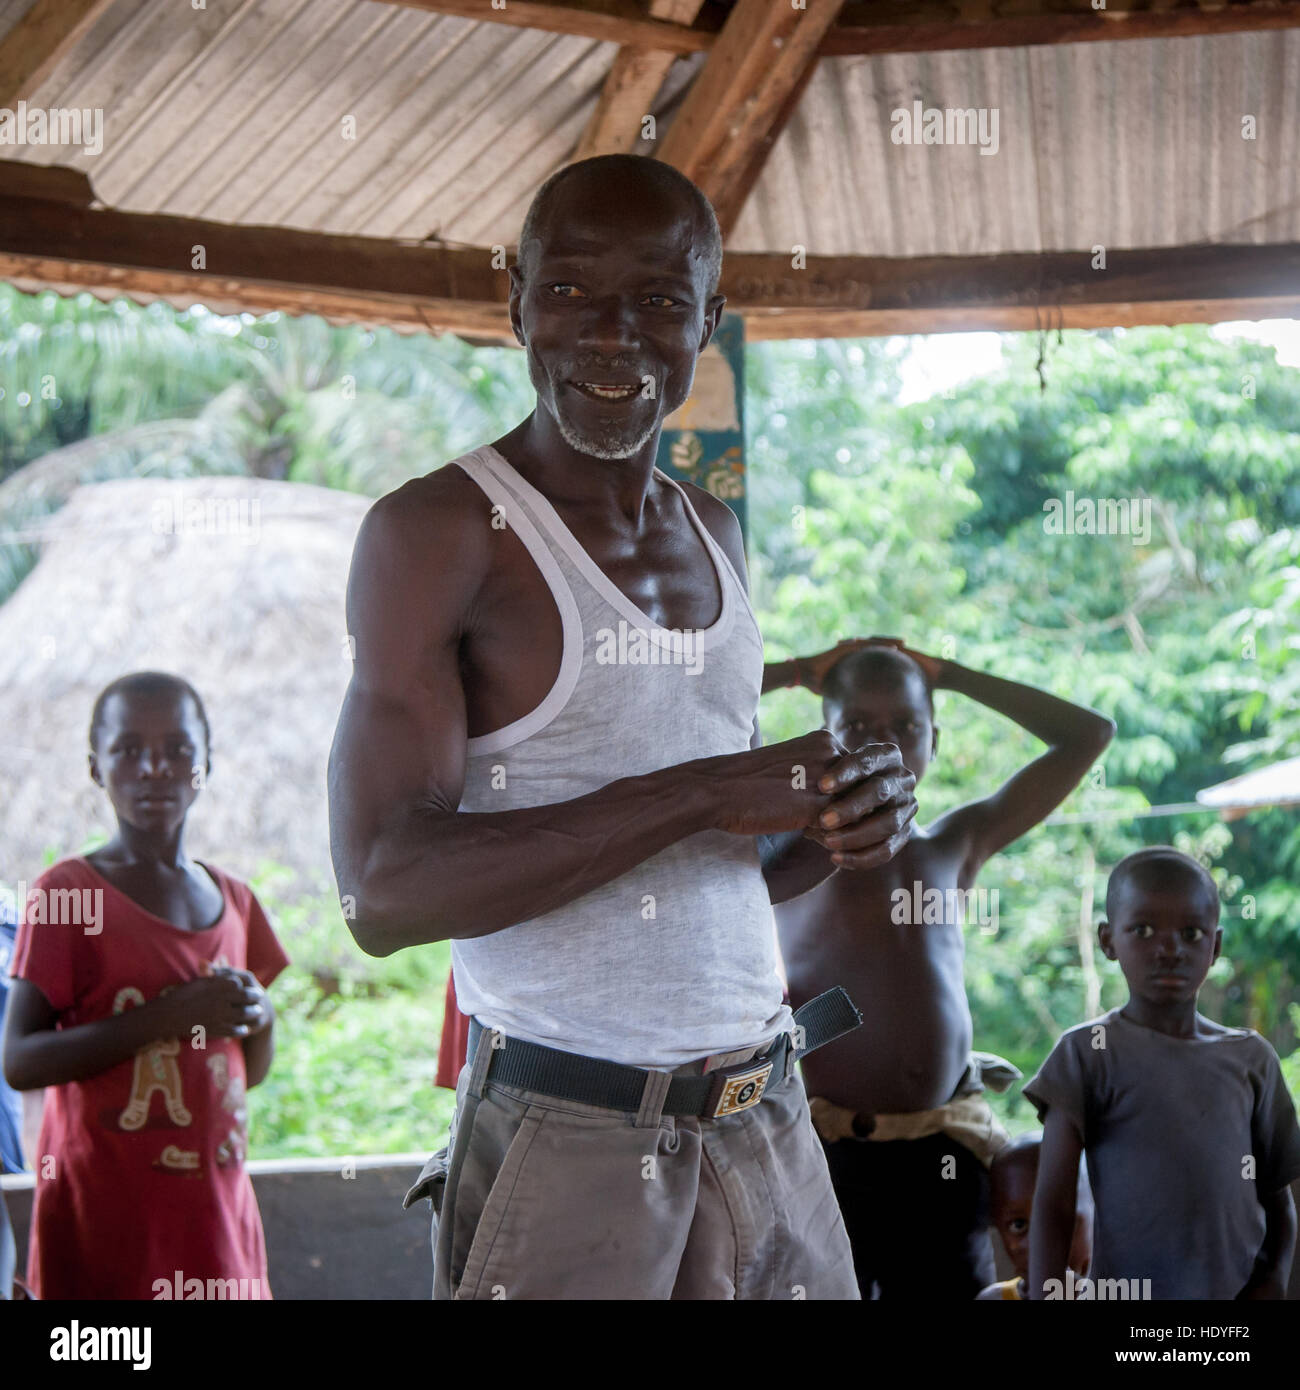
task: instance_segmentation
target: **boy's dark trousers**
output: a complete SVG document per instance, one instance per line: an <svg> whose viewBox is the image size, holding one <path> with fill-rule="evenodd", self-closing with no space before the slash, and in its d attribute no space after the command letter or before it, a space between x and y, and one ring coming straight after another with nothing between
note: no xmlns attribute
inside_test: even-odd
<svg viewBox="0 0 1300 1390"><path fill-rule="evenodd" d="M823 1143L832 1182L847 1228L862 1297L883 1299L970 1301L997 1278L989 1232L988 1173L979 1158L943 1132L923 1138L875 1142L849 1138Z"/></svg>

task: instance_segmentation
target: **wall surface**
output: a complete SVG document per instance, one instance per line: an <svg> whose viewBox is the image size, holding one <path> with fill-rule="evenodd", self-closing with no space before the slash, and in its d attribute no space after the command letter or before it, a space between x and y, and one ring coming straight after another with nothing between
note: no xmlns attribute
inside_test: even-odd
<svg viewBox="0 0 1300 1390"><path fill-rule="evenodd" d="M262 1214L267 1241L272 1292L276 1299L419 1300L431 1296L430 1202L422 1200L403 1212L401 1201L423 1165L424 1155L401 1155L356 1159L355 1177L341 1177L342 1159L252 1162L248 1165ZM25 1266L32 1179L29 1174L0 1179L13 1224L20 1272ZM1289 1299L1300 1300L1300 1262L1293 1263ZM993 1237L1000 1279L1011 1275L999 1240ZM1299 1180L1291 1188L1300 1208Z"/></svg>
<svg viewBox="0 0 1300 1390"><path fill-rule="evenodd" d="M423 1165L425 1155L401 1155L376 1158L250 1162L248 1166L262 1215L267 1242L271 1290L275 1299L344 1299L419 1300L431 1297L430 1203L423 1199L404 1212L401 1202ZM24 1270L33 1181L30 1174L6 1177L2 1182L18 1248L18 1270ZM344 1162L355 1163L355 1177L341 1176Z"/></svg>

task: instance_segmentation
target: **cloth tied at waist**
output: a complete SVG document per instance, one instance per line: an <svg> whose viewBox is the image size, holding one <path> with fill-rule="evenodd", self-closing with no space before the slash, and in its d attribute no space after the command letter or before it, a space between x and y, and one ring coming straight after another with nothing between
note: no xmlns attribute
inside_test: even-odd
<svg viewBox="0 0 1300 1390"><path fill-rule="evenodd" d="M983 1094L986 1089L1001 1093L1023 1074L1011 1063L990 1053L974 1052L953 1097L944 1105L931 1110L867 1116L873 1123L869 1133L861 1134L853 1127L859 1113L820 1097L810 1097L809 1106L815 1130L827 1143L851 1138L860 1142L882 1142L921 1139L942 1132L974 1153L988 1167L997 1153L1010 1142L1010 1135L994 1114Z"/></svg>

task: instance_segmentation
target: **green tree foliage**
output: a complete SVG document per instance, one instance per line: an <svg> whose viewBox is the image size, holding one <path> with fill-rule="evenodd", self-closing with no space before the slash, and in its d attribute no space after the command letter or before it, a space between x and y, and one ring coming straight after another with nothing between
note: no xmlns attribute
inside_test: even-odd
<svg viewBox="0 0 1300 1390"><path fill-rule="evenodd" d="M502 349L474 349L458 339L332 328L319 318L216 316L200 308L180 313L161 303L142 307L121 299L105 305L90 296L26 295L0 284L0 481L57 449L98 437L108 446L143 424L224 418L223 455L206 461L211 470L324 482L361 491L382 491L476 444L503 417L516 422L532 406L522 354Z"/></svg>
<svg viewBox="0 0 1300 1390"><path fill-rule="evenodd" d="M0 284L0 525L11 543L0 549L0 600L13 590L35 561L32 530L81 483L126 476L230 473L340 487L377 496L508 429L532 407L523 355L503 349L474 349L458 339L332 328L318 318L219 317L199 308L181 314L160 303L144 308L121 299L105 306L87 294L65 300L52 293L29 297Z"/></svg>
<svg viewBox="0 0 1300 1390"><path fill-rule="evenodd" d="M967 976L979 1045L1033 1070L1063 1028L1124 1000L1123 979L1093 944L1109 868L1141 843L1172 841L1212 867L1224 901L1225 949L1203 997L1205 1010L1229 1023L1254 1025L1291 1054L1300 1011L1300 810L1259 811L1228 825L1203 812L1141 817L1247 768L1300 752L1300 371L1279 367L1271 349L1190 328L1067 334L1045 348L1028 336L1004 338L1004 368L919 404L897 406L904 341L755 344L746 357L751 580L770 659L822 650L840 636L878 634L1093 705L1118 721L1118 738L1057 815L986 865L979 884L1000 894L996 931L968 934ZM0 289L0 602L32 561L21 529L86 480L143 473L233 472L380 493L510 429L533 405L523 354L441 339L330 328L318 319L237 318ZM258 1156L428 1149L450 1114L451 1094L430 1087L449 955L445 945L371 961L353 947L334 903L288 899L272 865L256 881L295 962L275 988L280 1019L276 1067L253 1099ZM968 700L939 692L940 751L919 792L923 820L994 788L1037 752L1036 740ZM1144 535L1054 531L1049 507L1081 499L1125 501ZM766 738L785 738L821 724L819 702L805 692L774 692L760 709ZM996 1102L1014 1127L1032 1118L1014 1095Z"/></svg>
<svg viewBox="0 0 1300 1390"><path fill-rule="evenodd" d="M205 313L180 314L163 303L142 307L121 299L105 305L87 293L66 299L52 292L32 296L0 284L0 480L45 454L90 437L129 430L147 422L195 414L227 386L238 365L237 324Z"/></svg>
<svg viewBox="0 0 1300 1390"><path fill-rule="evenodd" d="M1037 373L1035 340L1007 338L1003 369L914 406L891 406L893 358L882 348L863 362L877 371L858 412L842 410L824 445L814 432L794 439L786 423L816 413L830 366L818 344L761 344L751 356L781 359L749 370L752 469L798 457L799 496L784 482L786 515L755 509L756 603L771 658L821 650L842 635L900 634L916 647L1092 705L1116 719L1119 733L1103 760L1055 817L986 866L980 883L1000 891L999 933L970 939L967 966L979 1044L1033 1067L1061 1029L1125 998L1119 972L1091 946L1110 866L1140 844L1173 841L1211 865L1224 895L1225 957L1212 975L1205 1006L1231 1022L1260 1028L1286 1053L1294 1044L1286 1008L1300 981L1296 811L1258 812L1228 828L1204 812L1134 819L1142 809L1194 801L1196 791L1234 773L1234 760L1300 754L1295 648L1300 642L1300 469L1300 373L1277 365L1273 349L1188 328L1065 334ZM919 793L923 820L996 786L1035 753L1035 740L960 697L939 693L940 752ZM1098 535L1053 528L1053 513L1078 500L1126 504L1130 533ZM763 701L764 736L785 738L822 722L814 697L785 691Z"/></svg>

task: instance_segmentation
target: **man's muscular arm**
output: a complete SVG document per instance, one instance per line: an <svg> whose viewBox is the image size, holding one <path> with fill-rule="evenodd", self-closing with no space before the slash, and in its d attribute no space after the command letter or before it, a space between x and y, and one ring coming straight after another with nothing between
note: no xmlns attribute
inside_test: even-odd
<svg viewBox="0 0 1300 1390"><path fill-rule="evenodd" d="M699 760L611 783L598 791L563 803L497 813L458 813L466 769L468 720L458 652L474 621L474 606L493 557L491 514L486 498L438 475L408 485L370 510L357 540L348 590L348 627L355 644L355 663L328 765L332 858L350 929L361 948L377 956L425 942L486 935L556 909L624 873L685 836L710 828L751 835L804 828L832 798L815 790L818 778L834 760L835 741L823 732L760 751ZM794 763L807 765L807 790L792 788Z"/></svg>

